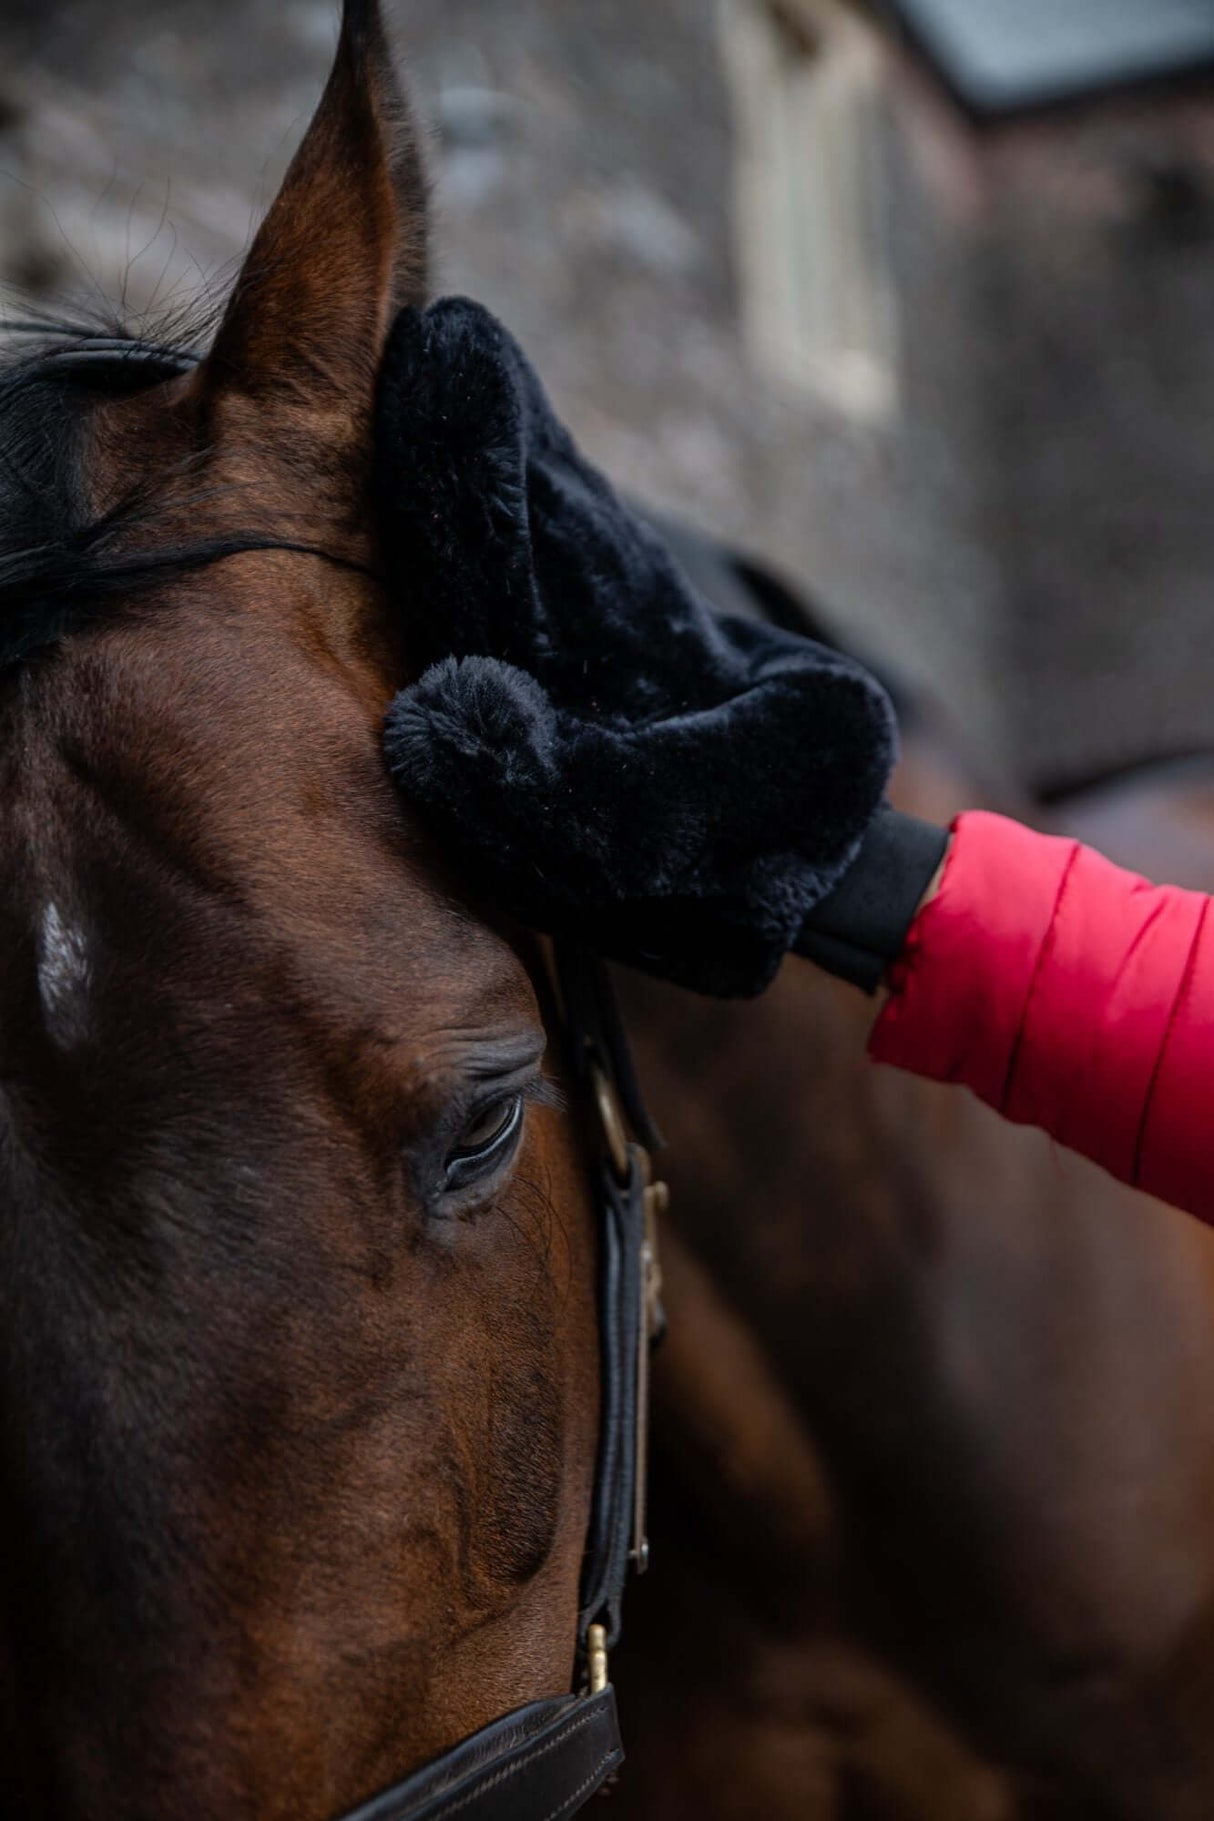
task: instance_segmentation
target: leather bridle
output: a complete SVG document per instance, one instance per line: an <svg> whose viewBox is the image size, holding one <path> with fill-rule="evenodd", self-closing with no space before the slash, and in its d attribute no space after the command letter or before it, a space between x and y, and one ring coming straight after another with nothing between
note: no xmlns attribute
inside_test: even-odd
<svg viewBox="0 0 1214 1821"><path fill-rule="evenodd" d="M656 1224L668 1200L665 1185L653 1179L651 1154L658 1141L641 1099L614 993L602 961L574 945L558 943L553 946L553 976L573 1074L588 1118L599 1238L598 1280L601 1398L598 1456L578 1616L578 1693L530 1704L508 1714L345 1817L344 1821L561 1821L580 1810L615 1773L623 1759L613 1687L608 1678L609 1653L619 1638L622 1597L630 1567L642 1573L648 1565L645 1500L650 1350L662 1327Z"/></svg>

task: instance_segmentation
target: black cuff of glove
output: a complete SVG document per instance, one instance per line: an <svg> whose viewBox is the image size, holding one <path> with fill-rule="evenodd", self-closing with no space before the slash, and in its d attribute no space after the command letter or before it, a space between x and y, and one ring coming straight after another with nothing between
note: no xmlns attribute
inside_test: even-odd
<svg viewBox="0 0 1214 1821"><path fill-rule="evenodd" d="M793 951L871 994L878 990L889 968L901 952L920 903L948 849L948 831L882 806L870 825L855 861L836 887L808 916Z"/></svg>

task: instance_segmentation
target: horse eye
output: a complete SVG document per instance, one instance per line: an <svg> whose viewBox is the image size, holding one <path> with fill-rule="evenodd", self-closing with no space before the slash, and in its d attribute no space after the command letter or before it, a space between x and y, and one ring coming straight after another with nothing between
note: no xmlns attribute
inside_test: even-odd
<svg viewBox="0 0 1214 1821"><path fill-rule="evenodd" d="M524 1101L520 1094L495 1102L477 1112L462 1133L459 1145L449 1153L445 1163L446 1186L448 1190L464 1188L486 1176L499 1167L513 1148L521 1131Z"/></svg>

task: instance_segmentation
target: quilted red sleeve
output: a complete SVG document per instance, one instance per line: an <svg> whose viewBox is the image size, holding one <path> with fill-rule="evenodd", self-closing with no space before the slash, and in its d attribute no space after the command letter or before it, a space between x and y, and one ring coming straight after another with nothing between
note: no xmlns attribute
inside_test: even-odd
<svg viewBox="0 0 1214 1821"><path fill-rule="evenodd" d="M1214 1131L1207 1084L1214 1061L1214 923L1203 895L1153 885L1074 842L1043 836L997 816L974 812L959 818L939 894L918 916L892 978L892 994L870 1040L873 1058L930 1078L965 1084L1012 1122L1036 1125L1128 1183L1214 1223Z"/></svg>

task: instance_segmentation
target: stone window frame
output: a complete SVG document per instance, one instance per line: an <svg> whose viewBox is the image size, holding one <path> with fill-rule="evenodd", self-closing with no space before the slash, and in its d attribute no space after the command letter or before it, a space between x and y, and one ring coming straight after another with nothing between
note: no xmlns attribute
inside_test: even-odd
<svg viewBox="0 0 1214 1821"><path fill-rule="evenodd" d="M880 428L898 415L900 393L898 311L886 214L887 61L880 37L844 0L719 0L722 51L732 97L736 136L735 235L743 334L756 366L774 380L808 394L851 421Z"/></svg>

